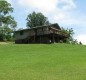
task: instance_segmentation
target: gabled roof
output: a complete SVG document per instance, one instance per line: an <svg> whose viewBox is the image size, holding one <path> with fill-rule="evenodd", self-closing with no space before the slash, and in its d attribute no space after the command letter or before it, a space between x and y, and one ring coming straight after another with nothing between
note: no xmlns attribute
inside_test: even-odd
<svg viewBox="0 0 86 80"><path fill-rule="evenodd" d="M51 26L57 29L61 30L60 26L56 23L54 24L49 25L51 28Z"/></svg>
<svg viewBox="0 0 86 80"><path fill-rule="evenodd" d="M56 23L54 24L41 26L38 26L31 28L24 29L16 31L14 32L17 32L29 30L36 29L44 27L53 27L57 29L61 30L60 26Z"/></svg>

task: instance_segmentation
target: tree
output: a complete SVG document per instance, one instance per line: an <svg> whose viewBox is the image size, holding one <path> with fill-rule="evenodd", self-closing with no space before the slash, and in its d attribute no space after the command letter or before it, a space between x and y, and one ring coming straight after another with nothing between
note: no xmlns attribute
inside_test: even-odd
<svg viewBox="0 0 86 80"><path fill-rule="evenodd" d="M82 42L80 40L79 44L82 45Z"/></svg>
<svg viewBox="0 0 86 80"><path fill-rule="evenodd" d="M27 19L27 27L31 27L30 28L38 26L49 25L50 24L47 18L48 17L45 17L42 13L38 12L40 13L33 12L33 13L28 15L26 21Z"/></svg>
<svg viewBox="0 0 86 80"><path fill-rule="evenodd" d="M68 36L66 37L68 37L66 41L68 42L66 43L75 43L76 42L77 44L77 41L73 38L74 32L73 28L68 29L70 28L68 28L66 29L62 27L62 31L66 33Z"/></svg>
<svg viewBox="0 0 86 80"><path fill-rule="evenodd" d="M13 17L9 14L13 12L13 7L12 9L11 4L4 0L2 1L0 1L0 40L4 40L3 39L8 37L10 34L10 37L12 33L15 29L17 25L17 23L14 19L14 17ZM8 36L8 34L9 34L9 35Z"/></svg>

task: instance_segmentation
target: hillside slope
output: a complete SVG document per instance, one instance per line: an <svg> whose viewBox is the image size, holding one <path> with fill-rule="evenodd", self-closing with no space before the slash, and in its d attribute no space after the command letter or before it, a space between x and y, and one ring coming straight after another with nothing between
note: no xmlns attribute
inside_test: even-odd
<svg viewBox="0 0 86 80"><path fill-rule="evenodd" d="M12 44L8 45L0 45L0 80L85 80L86 78L86 46L77 45L59 44L37 44L19 45Z"/></svg>

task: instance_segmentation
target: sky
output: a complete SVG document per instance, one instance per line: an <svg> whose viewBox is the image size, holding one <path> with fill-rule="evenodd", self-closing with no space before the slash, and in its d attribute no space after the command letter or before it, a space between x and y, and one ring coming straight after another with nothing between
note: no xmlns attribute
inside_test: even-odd
<svg viewBox="0 0 86 80"><path fill-rule="evenodd" d="M86 45L86 0L6 0L11 3L13 8L14 8L14 13L13 11L12 15L15 19L16 20L18 25L17 24L17 28L26 28L26 24L27 20L26 22L27 15L33 12L33 11L37 12L41 12L42 13L47 17L51 24L52 23L58 23L61 27L68 28L73 28L75 35L74 33L74 38Z"/></svg>

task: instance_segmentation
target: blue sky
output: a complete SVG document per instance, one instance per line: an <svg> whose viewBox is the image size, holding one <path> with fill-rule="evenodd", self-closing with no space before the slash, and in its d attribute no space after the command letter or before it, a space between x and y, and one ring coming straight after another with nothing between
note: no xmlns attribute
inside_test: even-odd
<svg viewBox="0 0 86 80"><path fill-rule="evenodd" d="M73 28L75 33L74 36L74 38L78 40L79 41L80 41L84 44L86 44L86 0L81 1L83 0L6 0L11 3L14 9L14 13L12 14L17 22L18 24L18 26L16 27L21 28L26 28L26 19L28 14L34 12L32 11L41 12L47 17L48 17L48 20L52 23L58 23L61 27L68 28Z"/></svg>

